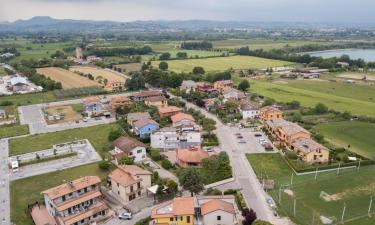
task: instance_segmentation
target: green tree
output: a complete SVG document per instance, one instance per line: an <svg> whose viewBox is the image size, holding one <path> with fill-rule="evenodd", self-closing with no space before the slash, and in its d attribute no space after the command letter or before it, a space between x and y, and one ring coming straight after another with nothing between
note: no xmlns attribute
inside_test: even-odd
<svg viewBox="0 0 375 225"><path fill-rule="evenodd" d="M186 52L179 52L176 54L176 58L181 59L186 59L188 56Z"/></svg>
<svg viewBox="0 0 375 225"><path fill-rule="evenodd" d="M238 86L238 89L244 92L245 92L250 88L250 84L248 80L242 80Z"/></svg>
<svg viewBox="0 0 375 225"><path fill-rule="evenodd" d="M167 159L163 159L161 162L161 165L164 169L168 170L172 168L173 167L172 163L168 160Z"/></svg>
<svg viewBox="0 0 375 225"><path fill-rule="evenodd" d="M107 171L109 170L111 166L110 162L103 160L102 160L98 165L101 170Z"/></svg>
<svg viewBox="0 0 375 225"><path fill-rule="evenodd" d="M168 63L166 62L160 62L159 65L159 69L164 70L168 70Z"/></svg>
<svg viewBox="0 0 375 225"><path fill-rule="evenodd" d="M298 109L300 106L300 102L298 101L294 101L296 100L289 102L286 103L289 108L292 109Z"/></svg>
<svg viewBox="0 0 375 225"><path fill-rule="evenodd" d="M119 164L124 165L133 165L134 163L134 158L131 158L127 156L125 156L119 160Z"/></svg>
<svg viewBox="0 0 375 225"><path fill-rule="evenodd" d="M159 161L161 158L160 150L158 149L151 149L149 155L150 153L150 158L155 161Z"/></svg>
<svg viewBox="0 0 375 225"><path fill-rule="evenodd" d="M230 101L225 102L225 104L224 104L227 111L228 112L234 112L238 109L239 105L240 104L236 101L228 100Z"/></svg>
<svg viewBox="0 0 375 225"><path fill-rule="evenodd" d="M303 119L301 113L299 112L294 112L292 117L292 121L295 122L302 122Z"/></svg>
<svg viewBox="0 0 375 225"><path fill-rule="evenodd" d="M191 195L192 196L194 195L192 194L197 194L203 190L204 189L203 180L202 176L201 175L197 169L193 168L188 168L183 170L182 170L179 175L179 181L183 188L186 190L190 191Z"/></svg>
<svg viewBox="0 0 375 225"><path fill-rule="evenodd" d="M171 54L167 52L166 53L162 53L159 57L160 60L166 60L170 59Z"/></svg>
<svg viewBox="0 0 375 225"><path fill-rule="evenodd" d="M328 107L322 103L318 103L315 107L314 110L316 114L323 114L328 112Z"/></svg>
<svg viewBox="0 0 375 225"><path fill-rule="evenodd" d="M204 74L205 72L204 68L200 66L195 66L197 67L194 67L192 71L194 75L195 74Z"/></svg>
<svg viewBox="0 0 375 225"><path fill-rule="evenodd" d="M167 186L169 191L173 193L177 193L178 189L178 185L174 180L170 179L169 178L166 182L166 186Z"/></svg>
<svg viewBox="0 0 375 225"><path fill-rule="evenodd" d="M118 129L116 130L111 130L109 134L108 135L108 139L109 141L113 141L122 135L122 132Z"/></svg>
<svg viewBox="0 0 375 225"><path fill-rule="evenodd" d="M133 91L139 90L145 88L145 79L141 73L139 72L132 74L131 78L126 80L125 85L126 88Z"/></svg>

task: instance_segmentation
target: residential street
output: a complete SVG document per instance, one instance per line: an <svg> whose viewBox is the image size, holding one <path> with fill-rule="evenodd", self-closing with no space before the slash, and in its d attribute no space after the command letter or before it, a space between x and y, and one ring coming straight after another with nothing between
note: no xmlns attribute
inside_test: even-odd
<svg viewBox="0 0 375 225"><path fill-rule="evenodd" d="M10 225L10 200L9 183L9 179L8 158L9 153L8 144L8 139L1 139L0 142L0 164L1 168L0 181L0 213L1 225Z"/></svg>

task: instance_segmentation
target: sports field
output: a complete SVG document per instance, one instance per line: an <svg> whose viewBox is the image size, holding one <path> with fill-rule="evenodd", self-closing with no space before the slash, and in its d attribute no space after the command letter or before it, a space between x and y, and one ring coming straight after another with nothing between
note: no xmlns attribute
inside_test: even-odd
<svg viewBox="0 0 375 225"><path fill-rule="evenodd" d="M73 66L75 67L70 67L69 70L73 72L77 72L85 74L90 74L94 77L96 81L107 79L108 83L115 82L125 82L125 78L119 75L116 71L111 71L113 70L99 68L86 66Z"/></svg>
<svg viewBox="0 0 375 225"><path fill-rule="evenodd" d="M293 65L293 63L285 61L275 60L256 57L248 56L232 56L228 57L221 57L198 59L174 60L167 61L169 66L169 70L177 72L191 72L195 66L201 66L207 71L223 71L227 70L231 68L236 69L258 69L270 67L282 66L289 65ZM153 61L152 65L156 67L159 65L160 61Z"/></svg>
<svg viewBox="0 0 375 225"><path fill-rule="evenodd" d="M73 88L85 87L92 86L99 86L99 84L98 83L87 78L79 75L67 70L61 68L55 67L48 67L46 68L39 68L38 67L37 72L56 81L61 83L64 89Z"/></svg>
<svg viewBox="0 0 375 225"><path fill-rule="evenodd" d="M303 106L313 107L318 103L322 103L326 105L331 109L338 111L350 111L352 114L361 115L375 116L375 88L365 85L357 85L338 82L303 80L290 80L281 82L277 82L250 80L251 84L250 91L282 102L289 102L295 100L299 101ZM241 78L235 77L236 82Z"/></svg>
<svg viewBox="0 0 375 225"><path fill-rule="evenodd" d="M371 158L375 156L375 123L362 122L356 121L349 121L347 122L343 122L327 123L318 125L319 130L325 137L329 141L335 145L342 147L348 147L350 144L350 150L362 155L366 156Z"/></svg>
<svg viewBox="0 0 375 225"><path fill-rule="evenodd" d="M332 219L336 222L340 222L344 205L346 203L346 212L343 219L345 223L351 221L351 224L374 224L368 223L367 214L371 196L375 194L375 178L373 175L375 171L375 166L360 167L360 170L353 169L341 170L338 175L336 171L318 174L315 181L315 174L298 176L294 175L292 184L291 176L292 172L287 166L279 154L275 154L247 154L247 158L255 171L259 179L264 178L275 180L275 189L268 192L278 204L278 210L279 214L289 216L296 224L303 225L311 225L309 224L321 225L320 215ZM296 215L293 211L294 199L296 203ZM326 198L321 197L321 191L327 193ZM374 208L369 212L374 216L375 212ZM370 219L373 223L375 219Z"/></svg>

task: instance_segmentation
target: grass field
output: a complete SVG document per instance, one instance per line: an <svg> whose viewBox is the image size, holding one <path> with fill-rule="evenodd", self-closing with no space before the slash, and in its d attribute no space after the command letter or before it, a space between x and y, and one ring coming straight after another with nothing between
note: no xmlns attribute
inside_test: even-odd
<svg viewBox="0 0 375 225"><path fill-rule="evenodd" d="M116 65L116 68L121 68L125 74L126 73L137 71L140 71L142 67L142 63L131 63L127 64L122 64Z"/></svg>
<svg viewBox="0 0 375 225"><path fill-rule="evenodd" d="M76 139L88 139L96 150L102 157L106 157L106 151L102 149L111 145L107 138L110 131L118 128L117 124L107 124L105 125L101 125L83 128L79 128L51 133L42 134L38 134L20 138L15 139L11 139L9 142L10 155L16 155L29 152L33 152L45 149L52 147L52 145L67 142L72 141Z"/></svg>
<svg viewBox="0 0 375 225"><path fill-rule="evenodd" d="M0 67L0 76L6 76L7 74L4 68L2 67Z"/></svg>
<svg viewBox="0 0 375 225"><path fill-rule="evenodd" d="M279 154L247 154L247 158L257 174L258 178L266 177L275 181L276 186L275 190L268 193L278 202L280 197L281 195L281 204L278 204L278 210L280 214L288 216L296 223L300 225L308 225L313 224L318 225L322 224L318 216L333 217L340 221L344 203L346 203L346 213L343 221L352 221L351 224L373 224L375 220L366 218L368 208L371 196L375 194L375 178L373 175L375 171L375 166L362 167L359 171L351 169L347 170L343 170L337 175L336 171L326 173L318 174L317 179L314 179L315 175L294 176L293 183L294 184L290 185L292 171L286 165ZM319 197L322 190L334 198L334 200L325 201ZM293 215L293 204L294 198L296 201L296 216ZM281 185L283 189L290 190L288 195L284 191L278 192ZM375 214L375 209L372 207L371 213ZM316 222L312 223L313 219Z"/></svg>
<svg viewBox="0 0 375 225"><path fill-rule="evenodd" d="M58 50L62 50L64 47L68 47L71 46L71 43L66 43L62 42L58 43L47 43L41 44L31 43L30 41L22 40L21 40L13 42L18 46L17 49L21 55L11 60L15 62L16 62L20 61L24 59L33 59L38 60L44 58L51 58L50 56ZM27 49L28 47L32 49Z"/></svg>
<svg viewBox="0 0 375 225"><path fill-rule="evenodd" d="M176 58L176 54L179 52L186 52L189 59L190 57L195 58L196 56L201 57L203 57L220 56L227 53L227 51L217 51L199 50L191 50L180 49L176 50L171 50L166 52L168 52L171 54L171 58Z"/></svg>
<svg viewBox="0 0 375 225"><path fill-rule="evenodd" d="M346 147L350 144L350 150L362 155L366 156L371 158L375 156L375 124L373 123L354 121L345 122L327 123L318 125L318 129L325 137L331 143L340 147Z"/></svg>
<svg viewBox="0 0 375 225"><path fill-rule="evenodd" d="M54 96L52 91L47 91L49 92L42 92L36 93L24 94L5 96L1 96L0 98L0 102L7 101L9 101L13 103L13 105L24 105L37 104L41 103L57 101L58 99Z"/></svg>
<svg viewBox="0 0 375 225"><path fill-rule="evenodd" d="M276 100L282 102L289 102L295 100L299 101L303 106L313 107L318 103L322 103L326 105L331 109L338 111L350 111L352 114L361 115L375 116L375 88L364 85L356 85L338 82L337 82L302 80L289 80L283 83L279 82L259 81L251 80L251 84L250 91ZM236 82L241 78L235 77Z"/></svg>
<svg viewBox="0 0 375 225"><path fill-rule="evenodd" d="M175 60L171 60L167 61L169 66L169 70L177 72L191 72L195 66L201 66L207 71L223 71L227 70L231 68L236 69L257 69L271 67L282 66L287 65L291 65L294 63L284 61L274 60L262 58L247 56L231 56L229 57L222 57L199 59ZM159 65L160 61L153 61L152 64L156 67Z"/></svg>
<svg viewBox="0 0 375 225"><path fill-rule="evenodd" d="M115 71L107 70L100 68L84 66L75 66L69 68L70 71L77 72L85 74L92 74L90 75L94 76L95 80L102 79L107 79L109 83L114 82L125 82L125 78L116 73Z"/></svg>
<svg viewBox="0 0 375 225"><path fill-rule="evenodd" d="M49 67L47 68L41 68L37 69L37 72L56 81L61 83L64 89L75 88L84 87L95 86L99 86L99 84L98 83L87 78L79 75L71 71L56 67Z"/></svg>
<svg viewBox="0 0 375 225"><path fill-rule="evenodd" d="M347 73L342 73L337 75L336 77L349 79L360 80L364 78L366 75L366 80L373 81L375 81L375 74L373 73L363 73L349 72L345 72Z"/></svg>
<svg viewBox="0 0 375 225"><path fill-rule="evenodd" d="M98 176L105 180L108 173L103 171L99 169L97 164L90 164L81 166L70 169L60 171L41 175L23 179L11 182L10 186L11 208L11 219L14 224L21 225L32 225L34 224L30 215L27 209L27 204L33 203L36 201L42 202L43 198L40 191L42 191L61 184L65 181L73 180L79 178L83 176Z"/></svg>
<svg viewBox="0 0 375 225"><path fill-rule="evenodd" d="M0 129L0 138L8 137L12 137L16 136L25 135L29 133L29 129L28 125L14 125L12 126L1 126Z"/></svg>

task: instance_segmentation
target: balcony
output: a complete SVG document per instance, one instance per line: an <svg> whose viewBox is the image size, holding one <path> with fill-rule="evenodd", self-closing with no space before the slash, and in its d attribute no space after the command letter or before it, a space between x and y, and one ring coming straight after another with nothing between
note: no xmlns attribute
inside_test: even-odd
<svg viewBox="0 0 375 225"><path fill-rule="evenodd" d="M141 184L140 188L137 189L133 189L133 191L126 192L126 195L129 195L127 196L132 195L138 193L138 192L143 190L144 188L143 184L142 186Z"/></svg>

